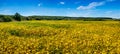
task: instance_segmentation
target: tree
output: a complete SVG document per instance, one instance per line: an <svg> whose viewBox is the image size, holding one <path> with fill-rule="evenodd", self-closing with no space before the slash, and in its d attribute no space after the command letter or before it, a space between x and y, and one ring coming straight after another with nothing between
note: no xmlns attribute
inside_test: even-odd
<svg viewBox="0 0 120 54"><path fill-rule="evenodd" d="M14 18L15 20L20 21L21 21L21 17L22 18L20 14L19 13L15 13Z"/></svg>
<svg viewBox="0 0 120 54"><path fill-rule="evenodd" d="M4 15L0 15L0 22L8 22L12 21L12 18L10 16Z"/></svg>

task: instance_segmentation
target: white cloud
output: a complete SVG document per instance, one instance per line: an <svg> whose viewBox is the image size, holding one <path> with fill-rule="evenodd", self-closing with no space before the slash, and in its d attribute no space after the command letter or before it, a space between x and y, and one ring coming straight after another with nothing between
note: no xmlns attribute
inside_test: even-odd
<svg viewBox="0 0 120 54"><path fill-rule="evenodd" d="M66 3L64 2L60 2L60 4L64 5Z"/></svg>
<svg viewBox="0 0 120 54"><path fill-rule="evenodd" d="M89 4L86 6L80 6L76 8L79 10L86 10L96 8L96 7L104 5L105 3L114 1L116 0L104 0L106 1L97 2L93 2Z"/></svg>
<svg viewBox="0 0 120 54"><path fill-rule="evenodd" d="M41 6L40 2L38 5L39 6Z"/></svg>
<svg viewBox="0 0 120 54"><path fill-rule="evenodd" d="M77 8L78 10L82 9L83 10L90 9L94 8L98 6L104 5L105 2L93 2L91 3L87 6L80 6Z"/></svg>

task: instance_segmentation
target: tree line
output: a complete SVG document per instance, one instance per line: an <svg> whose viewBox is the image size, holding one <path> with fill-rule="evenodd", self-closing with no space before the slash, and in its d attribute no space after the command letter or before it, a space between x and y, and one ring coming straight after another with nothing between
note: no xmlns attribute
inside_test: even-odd
<svg viewBox="0 0 120 54"><path fill-rule="evenodd" d="M74 17L60 16L23 16L18 13L13 14L15 15L0 15L0 22L4 22L17 21L31 20L77 20L90 21L105 21L109 20L120 21L120 19L115 19L108 17Z"/></svg>
<svg viewBox="0 0 120 54"><path fill-rule="evenodd" d="M17 21L21 21L23 19L21 18L25 18L18 13L15 13L15 15L0 15L0 22L4 22Z"/></svg>

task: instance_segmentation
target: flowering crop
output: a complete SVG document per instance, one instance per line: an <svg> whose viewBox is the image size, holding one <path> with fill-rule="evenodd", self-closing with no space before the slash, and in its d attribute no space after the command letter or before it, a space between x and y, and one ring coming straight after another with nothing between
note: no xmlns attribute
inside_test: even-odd
<svg viewBox="0 0 120 54"><path fill-rule="evenodd" d="M41 21L32 21L14 22L0 23L0 54L120 54L120 22L116 21L71 21L63 21L65 20L57 21L47 21L43 20Z"/></svg>

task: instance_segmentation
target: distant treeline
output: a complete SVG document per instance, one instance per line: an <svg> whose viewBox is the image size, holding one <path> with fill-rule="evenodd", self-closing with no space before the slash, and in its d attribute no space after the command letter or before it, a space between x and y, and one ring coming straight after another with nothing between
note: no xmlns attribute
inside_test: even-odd
<svg viewBox="0 0 120 54"><path fill-rule="evenodd" d="M0 22L4 22L17 21L31 20L76 20L89 21L110 21L108 20L116 21L120 21L120 19L116 19L107 17L74 17L60 16L22 16L18 13L14 14L16 15L0 15Z"/></svg>

